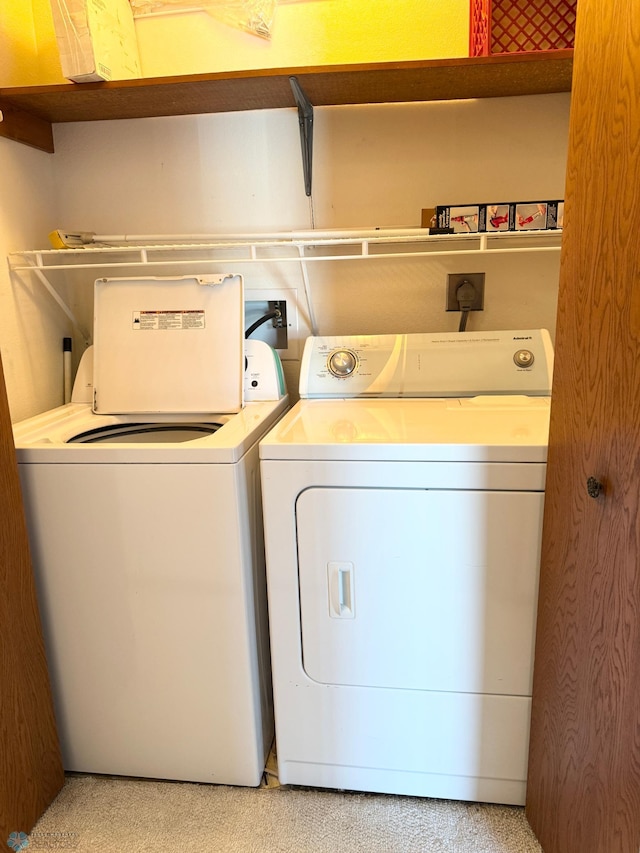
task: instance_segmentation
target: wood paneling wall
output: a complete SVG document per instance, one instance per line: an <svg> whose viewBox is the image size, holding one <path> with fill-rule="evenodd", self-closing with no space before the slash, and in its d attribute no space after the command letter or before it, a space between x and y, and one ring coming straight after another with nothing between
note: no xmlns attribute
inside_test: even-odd
<svg viewBox="0 0 640 853"><path fill-rule="evenodd" d="M28 833L62 787L64 779L34 581L31 564L13 436L2 367L0 361L0 849L11 832L22 831Z"/></svg>
<svg viewBox="0 0 640 853"><path fill-rule="evenodd" d="M638 853L640 842L640 242L637 214L640 207L640 4L635 0L579 0L578 5L563 238L543 540L526 813L545 853ZM602 484L601 494L590 496L586 483L591 476Z"/></svg>

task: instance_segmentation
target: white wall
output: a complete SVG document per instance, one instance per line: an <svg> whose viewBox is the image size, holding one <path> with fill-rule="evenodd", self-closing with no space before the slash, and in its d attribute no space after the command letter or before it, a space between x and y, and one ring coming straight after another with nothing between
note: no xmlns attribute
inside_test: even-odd
<svg viewBox="0 0 640 853"><path fill-rule="evenodd" d="M55 125L55 175L64 227L83 227L106 233L192 231L202 233L310 228L309 204L304 194L297 111L285 109L212 115ZM419 226L421 208L446 203L563 197L570 95L554 95L416 104L326 107L315 109L313 194L316 228L349 228L365 226Z"/></svg>
<svg viewBox="0 0 640 853"><path fill-rule="evenodd" d="M11 413L14 421L62 403L62 338L70 334L69 322L40 284L30 278L11 280L6 261L0 265L0 346ZM52 222L56 220L53 178L53 157L0 137L0 173L2 177L2 193L0 199L0 255L6 257L11 251L43 245Z"/></svg>
<svg viewBox="0 0 640 853"><path fill-rule="evenodd" d="M54 181L59 203L58 227L92 230L99 234L148 233L219 233L305 229L311 226L310 202L304 194L297 113L294 109L199 116L61 125L55 127ZM317 229L420 225L421 209L447 203L563 198L569 104L569 95L556 95L427 104L316 108L315 113L313 204ZM443 311L446 273L486 271L485 311L471 316L468 329L547 327L554 332L559 253L543 255L398 261L368 260L310 266L312 291L321 334L451 330L457 328L458 314ZM244 266L247 288L283 286L302 289L298 270ZM286 365L290 387L296 380L295 365ZM78 307L90 324L90 304Z"/></svg>
<svg viewBox="0 0 640 853"><path fill-rule="evenodd" d="M203 116L60 125L55 126L56 154L49 155L0 138L0 171L4 177L0 206L0 253L48 246L47 234L55 228L94 230L98 233L220 233L307 229L311 226L310 202L304 194L297 113L294 109ZM432 104L316 108L315 115L313 202L317 229L419 225L421 208L446 203L563 197L569 100L568 94ZM560 255L556 254L392 261L372 260L309 265L314 305L321 334L454 330L459 315L443 311L446 273L486 271L485 311L471 316L468 329L554 327ZM73 333L68 320L34 277L10 279L6 265L0 267L0 343L12 416L15 421L62 403L62 338ZM288 287L300 304L301 322L306 314L298 265L270 267L243 265L247 288ZM65 295L84 324L91 327L93 271L82 274ZM297 387L296 348L285 368L290 389ZM82 340L74 335L75 361L82 350ZM300 338L308 331L302 322Z"/></svg>

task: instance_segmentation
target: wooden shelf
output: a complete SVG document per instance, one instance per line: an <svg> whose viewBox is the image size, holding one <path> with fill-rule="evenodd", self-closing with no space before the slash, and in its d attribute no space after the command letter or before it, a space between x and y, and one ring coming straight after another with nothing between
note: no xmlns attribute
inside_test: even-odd
<svg viewBox="0 0 640 853"><path fill-rule="evenodd" d="M469 58L277 69L91 83L0 89L1 135L53 153L52 123L123 119L296 107L288 78L295 75L313 106L448 100L539 94L571 91L573 50Z"/></svg>

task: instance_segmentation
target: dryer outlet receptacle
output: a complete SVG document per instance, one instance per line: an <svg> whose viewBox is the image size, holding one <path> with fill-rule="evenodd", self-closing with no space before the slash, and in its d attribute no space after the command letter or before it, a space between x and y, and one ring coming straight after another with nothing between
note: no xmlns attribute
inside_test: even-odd
<svg viewBox="0 0 640 853"><path fill-rule="evenodd" d="M468 282L472 285L475 291L475 296L469 310L480 311L484 309L484 296L485 272L481 273L449 274L447 279L446 302L446 311L461 311L458 295L458 289L463 283Z"/></svg>

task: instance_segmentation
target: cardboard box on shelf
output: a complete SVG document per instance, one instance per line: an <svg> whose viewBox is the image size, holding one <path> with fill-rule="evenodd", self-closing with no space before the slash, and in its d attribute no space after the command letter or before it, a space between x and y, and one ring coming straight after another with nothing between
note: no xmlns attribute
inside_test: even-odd
<svg viewBox="0 0 640 853"><path fill-rule="evenodd" d="M431 227L435 227L436 219L436 211L435 206L434 208L422 209L421 212L421 227L426 228Z"/></svg>
<svg viewBox="0 0 640 853"><path fill-rule="evenodd" d="M564 204L562 200L547 201L515 202L499 202L473 205L441 206L436 207L436 223L439 228L453 228L454 233L482 233L513 232L529 230L552 230L561 229L563 225Z"/></svg>
<svg viewBox="0 0 640 853"><path fill-rule="evenodd" d="M141 74L133 14L128 0L51 0L54 26L63 75L73 82L103 81L139 78Z"/></svg>

